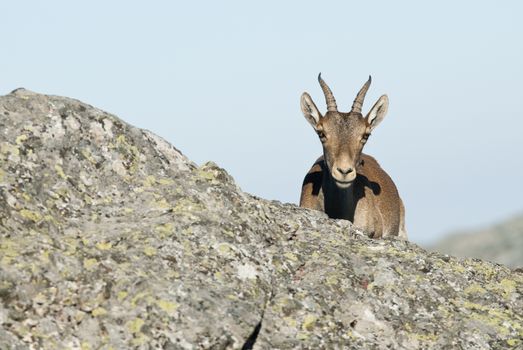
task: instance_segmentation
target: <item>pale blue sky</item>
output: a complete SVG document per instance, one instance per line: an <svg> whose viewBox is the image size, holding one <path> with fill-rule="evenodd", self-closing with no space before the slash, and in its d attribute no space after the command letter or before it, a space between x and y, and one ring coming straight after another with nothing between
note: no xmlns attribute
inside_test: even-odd
<svg viewBox="0 0 523 350"><path fill-rule="evenodd" d="M321 151L321 144L299 110L299 96L307 90L323 112L326 108L316 77L320 70L334 92L341 110L348 110L358 89L371 73L374 79L364 107L365 112L383 92L390 95L389 114L367 143L366 152L375 156L396 182L406 205L408 228L411 240L424 245L450 230L484 225L523 211L523 87L523 3L519 1L280 1L146 1L3 1L0 6L1 15L0 94L21 86L39 92L74 97L113 113L128 122L161 135L199 164L211 159L229 171L244 190L265 198L297 203L303 176Z"/></svg>

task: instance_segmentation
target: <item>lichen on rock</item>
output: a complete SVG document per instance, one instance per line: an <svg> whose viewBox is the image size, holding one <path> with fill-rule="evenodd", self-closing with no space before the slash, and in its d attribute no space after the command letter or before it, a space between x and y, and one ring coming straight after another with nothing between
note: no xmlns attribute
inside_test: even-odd
<svg viewBox="0 0 523 350"><path fill-rule="evenodd" d="M198 167L163 139L149 132L135 128L112 115L73 99L42 95L21 89L0 98L0 348L21 349L94 348L255 349L323 348L358 349L502 349L523 347L523 275L500 265L471 259L465 260L427 252L412 243L395 240L371 240L346 221L331 220L321 213L258 198L242 192L227 173L212 162Z"/></svg>

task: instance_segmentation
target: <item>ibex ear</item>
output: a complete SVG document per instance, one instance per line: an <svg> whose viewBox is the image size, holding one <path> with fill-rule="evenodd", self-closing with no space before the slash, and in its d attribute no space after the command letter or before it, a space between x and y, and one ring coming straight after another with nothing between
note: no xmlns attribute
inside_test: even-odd
<svg viewBox="0 0 523 350"><path fill-rule="evenodd" d="M371 131L383 120L388 110L388 106L389 104L387 95L382 95L374 105L369 112L366 117L366 119Z"/></svg>
<svg viewBox="0 0 523 350"><path fill-rule="evenodd" d="M304 92L301 97L301 108L304 115L307 120L313 127L315 130L319 121L322 116L308 93Z"/></svg>

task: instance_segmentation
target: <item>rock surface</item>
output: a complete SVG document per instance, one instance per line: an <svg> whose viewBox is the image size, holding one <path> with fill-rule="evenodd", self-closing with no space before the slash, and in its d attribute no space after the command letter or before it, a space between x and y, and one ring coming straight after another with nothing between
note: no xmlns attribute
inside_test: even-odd
<svg viewBox="0 0 523 350"><path fill-rule="evenodd" d="M126 348L211 349L502 349L523 347L523 275L503 266L477 260L463 260L428 252L406 241L368 239L345 221L330 220L320 213L257 198L242 192L226 172L210 162L198 168L171 145L151 133L128 125L118 118L76 100L37 94L21 89L0 98L0 349L122 349Z"/></svg>
<svg viewBox="0 0 523 350"><path fill-rule="evenodd" d="M510 219L487 228L453 233L432 245L429 249L435 251L460 257L472 257L490 261L506 265L515 268L523 268L523 213Z"/></svg>

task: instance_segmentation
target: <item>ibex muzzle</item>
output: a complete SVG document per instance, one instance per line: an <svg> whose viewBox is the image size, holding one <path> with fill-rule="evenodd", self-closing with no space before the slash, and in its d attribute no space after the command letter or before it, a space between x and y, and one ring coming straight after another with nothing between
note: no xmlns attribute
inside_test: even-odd
<svg viewBox="0 0 523 350"><path fill-rule="evenodd" d="M368 231L375 237L390 235L398 235L406 239L406 233L404 225L404 208L395 186L391 179L373 158L361 152L372 131L384 118L388 109L388 99L386 95L380 97L364 118L362 114L363 101L371 83L371 76L357 94L349 113L339 112L332 92L319 74L318 79L326 99L327 111L325 115L321 114L308 93L303 93L301 100L301 107L303 114L319 136L323 149L323 154L313 166L304 180L300 206L324 211L331 217L351 220L356 225Z"/></svg>

